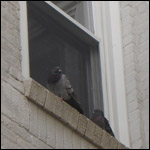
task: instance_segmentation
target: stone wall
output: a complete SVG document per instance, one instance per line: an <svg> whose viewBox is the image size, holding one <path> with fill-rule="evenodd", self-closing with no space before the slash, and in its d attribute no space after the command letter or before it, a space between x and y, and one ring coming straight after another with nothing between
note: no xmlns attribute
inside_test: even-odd
<svg viewBox="0 0 150 150"><path fill-rule="evenodd" d="M123 42L124 62L125 80L126 88L126 92L128 108L128 117L129 123L130 137L131 147L134 148L149 148L149 2L147 1L122 1L121 3L120 1L121 11L122 32Z"/></svg>

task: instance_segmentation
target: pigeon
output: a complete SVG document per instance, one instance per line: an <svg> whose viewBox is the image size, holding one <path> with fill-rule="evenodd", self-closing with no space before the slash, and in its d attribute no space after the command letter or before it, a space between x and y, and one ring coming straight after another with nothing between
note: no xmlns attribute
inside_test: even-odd
<svg viewBox="0 0 150 150"><path fill-rule="evenodd" d="M56 95L60 97L66 102L77 110L82 114L83 114L83 112L82 108L81 108L73 89L70 82L65 74L63 74L61 69L59 68L61 67L56 67L54 68L49 72L48 77L47 84L47 88Z"/></svg>
<svg viewBox="0 0 150 150"><path fill-rule="evenodd" d="M91 119L93 122L94 122L104 130L106 131L114 137L115 137L113 132L110 126L108 121L104 116L103 112L100 110L96 109L95 111L94 109L93 115Z"/></svg>

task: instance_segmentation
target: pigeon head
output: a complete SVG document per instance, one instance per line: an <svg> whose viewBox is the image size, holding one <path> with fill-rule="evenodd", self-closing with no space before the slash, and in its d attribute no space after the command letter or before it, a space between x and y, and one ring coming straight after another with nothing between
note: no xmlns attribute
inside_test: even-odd
<svg viewBox="0 0 150 150"><path fill-rule="evenodd" d="M48 83L55 83L56 82L61 78L62 74L62 69L61 71L60 67L56 67L51 70L50 71L48 78Z"/></svg>
<svg viewBox="0 0 150 150"><path fill-rule="evenodd" d="M94 116L98 116L96 115L100 116L104 116L104 114L101 110L97 109L95 109L92 114Z"/></svg>
<svg viewBox="0 0 150 150"><path fill-rule="evenodd" d="M55 74L59 74L62 73L62 69L61 71L60 67L56 67L52 69L51 72L51 73Z"/></svg>
<svg viewBox="0 0 150 150"><path fill-rule="evenodd" d="M96 108L92 114L92 116L91 120L97 124L98 123L103 129L104 125L104 115L102 111L97 109Z"/></svg>

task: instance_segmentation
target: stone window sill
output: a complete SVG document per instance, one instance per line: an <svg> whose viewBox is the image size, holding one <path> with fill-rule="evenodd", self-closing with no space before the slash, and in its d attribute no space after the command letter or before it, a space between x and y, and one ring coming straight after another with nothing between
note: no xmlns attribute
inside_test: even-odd
<svg viewBox="0 0 150 150"><path fill-rule="evenodd" d="M33 79L29 79L29 80L24 81L25 89L25 95L27 98L27 99L32 101L36 104L40 106L44 110L48 112L55 117L61 121L67 126L71 128L81 135L83 137L96 146L101 149L128 149L124 145L120 143L113 137L105 131L103 130L93 122L89 119L80 113L58 97L41 85L34 80Z"/></svg>

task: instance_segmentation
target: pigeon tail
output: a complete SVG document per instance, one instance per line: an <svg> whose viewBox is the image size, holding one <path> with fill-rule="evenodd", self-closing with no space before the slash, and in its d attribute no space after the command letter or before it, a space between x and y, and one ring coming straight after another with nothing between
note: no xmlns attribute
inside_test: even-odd
<svg viewBox="0 0 150 150"><path fill-rule="evenodd" d="M83 111L80 106L73 98L72 96L70 99L64 101L67 103L71 106L73 107L82 114L83 114Z"/></svg>
<svg viewBox="0 0 150 150"><path fill-rule="evenodd" d="M106 131L114 137L115 137L113 132L108 121L105 117L102 111L100 110L94 110L93 116L92 116L91 120L94 122L104 130Z"/></svg>

